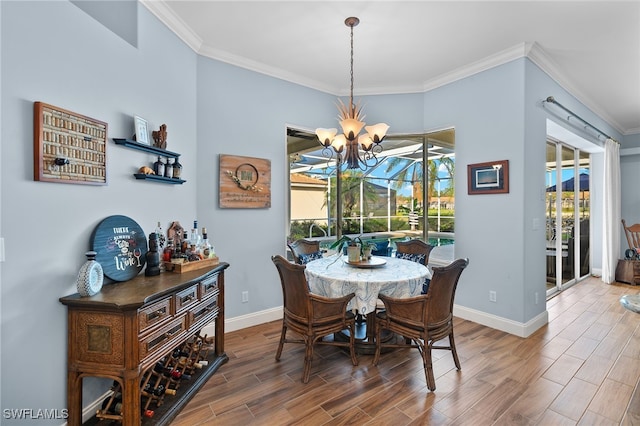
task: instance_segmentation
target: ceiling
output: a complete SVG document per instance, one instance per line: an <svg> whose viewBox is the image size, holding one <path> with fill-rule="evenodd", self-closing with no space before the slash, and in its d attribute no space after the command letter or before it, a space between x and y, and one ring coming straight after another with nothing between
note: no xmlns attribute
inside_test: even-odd
<svg viewBox="0 0 640 426"><path fill-rule="evenodd" d="M624 135L640 133L640 0L622 1L426 1L295 1L141 0L144 5L199 54L337 95L349 95L349 29L344 23L345 17L358 16L361 23L354 28L354 95L423 92L526 55L579 100ZM559 102L563 103L560 94L549 93Z"/></svg>

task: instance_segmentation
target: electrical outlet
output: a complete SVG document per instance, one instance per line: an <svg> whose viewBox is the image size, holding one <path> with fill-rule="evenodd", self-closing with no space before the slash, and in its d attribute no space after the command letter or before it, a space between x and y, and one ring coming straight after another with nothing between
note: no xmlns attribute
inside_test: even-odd
<svg viewBox="0 0 640 426"><path fill-rule="evenodd" d="M249 300L249 296L248 291L243 291L242 294L242 303L247 303Z"/></svg>
<svg viewBox="0 0 640 426"><path fill-rule="evenodd" d="M535 304L538 304L539 302L539 293L537 292L535 292Z"/></svg>
<svg viewBox="0 0 640 426"><path fill-rule="evenodd" d="M498 301L497 300L497 296L496 291L489 291L489 301L494 302Z"/></svg>

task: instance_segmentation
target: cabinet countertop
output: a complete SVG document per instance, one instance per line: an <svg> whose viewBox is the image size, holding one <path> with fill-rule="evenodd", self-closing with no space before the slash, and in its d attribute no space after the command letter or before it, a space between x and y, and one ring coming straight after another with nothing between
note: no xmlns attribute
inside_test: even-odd
<svg viewBox="0 0 640 426"><path fill-rule="evenodd" d="M159 299L166 295L184 288L188 287L198 280L206 276L226 269L230 265L225 262L221 262L211 267L191 271L179 274L170 272L164 272L156 276L145 276L143 272L134 278L128 281L104 285L98 294L88 297L83 297L76 293L58 299L63 304L69 306L89 306L94 307L98 306L109 307L113 309L124 310L136 309L146 304Z"/></svg>

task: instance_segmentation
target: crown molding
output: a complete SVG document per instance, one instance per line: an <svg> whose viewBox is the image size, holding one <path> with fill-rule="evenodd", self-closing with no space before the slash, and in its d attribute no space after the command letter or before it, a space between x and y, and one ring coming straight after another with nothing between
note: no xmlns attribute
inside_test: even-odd
<svg viewBox="0 0 640 426"><path fill-rule="evenodd" d="M556 62L544 51L540 45L532 42L532 46L527 57L555 81L564 89L584 105L618 131L619 133L624 134L623 127L618 123L604 110L594 101L583 92L576 87L562 72Z"/></svg>
<svg viewBox="0 0 640 426"><path fill-rule="evenodd" d="M142 5L146 8L185 43L188 46L197 53L203 44L203 40L178 16L174 13L172 9L167 6L164 1L154 0L139 0Z"/></svg>
<svg viewBox="0 0 640 426"><path fill-rule="evenodd" d="M228 52L206 46L202 46L197 53L202 56L223 62L245 69L300 85L331 94L334 94L335 88L320 82L316 80L305 77L298 74L292 73L280 68L267 66L263 63L239 56L231 54Z"/></svg>
<svg viewBox="0 0 640 426"><path fill-rule="evenodd" d="M365 89L360 89L358 95L405 94L426 92L490 69L519 58L526 57L532 61L564 89L620 133L624 135L640 133L640 129L628 129L627 131L594 101L576 87L562 72L560 68L549 56L540 45L534 42L524 42L512 47L465 66L426 81L422 85L373 87ZM140 0L141 4L146 8L181 39L196 53L202 56L217 60L246 69L337 96L345 96L344 90L276 67L269 67L262 63L203 45L203 40L161 0Z"/></svg>
<svg viewBox="0 0 640 426"><path fill-rule="evenodd" d="M530 47L530 43L522 43L497 53L465 66L439 76L424 83L422 90L426 92L443 86L450 83L460 80L509 62L516 59L526 56Z"/></svg>

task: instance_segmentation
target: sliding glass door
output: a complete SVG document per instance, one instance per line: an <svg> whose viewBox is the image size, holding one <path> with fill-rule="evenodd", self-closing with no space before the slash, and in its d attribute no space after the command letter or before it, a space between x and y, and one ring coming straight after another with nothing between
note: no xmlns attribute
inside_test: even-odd
<svg viewBox="0 0 640 426"><path fill-rule="evenodd" d="M547 141L546 178L546 198L547 206L546 221L547 225L546 236L546 257L547 295L550 295L573 284L590 272L589 248L590 244L590 206L589 202L590 162L589 154L550 138Z"/></svg>

